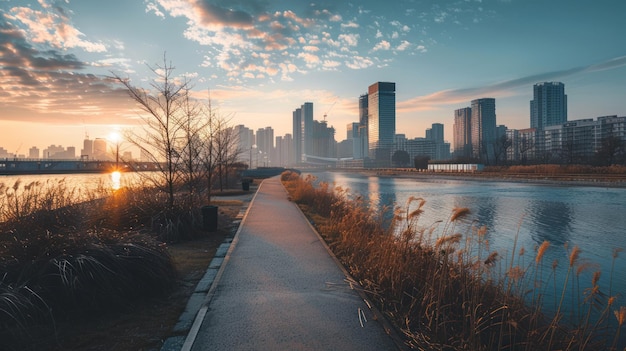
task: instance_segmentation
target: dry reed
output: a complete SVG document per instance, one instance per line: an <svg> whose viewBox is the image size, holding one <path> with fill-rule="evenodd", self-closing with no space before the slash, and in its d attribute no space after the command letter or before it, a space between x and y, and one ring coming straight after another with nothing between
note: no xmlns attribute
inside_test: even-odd
<svg viewBox="0 0 626 351"><path fill-rule="evenodd" d="M609 346L610 341L604 336L601 322L607 320L615 298L610 298L600 307L604 300L598 288L587 291L588 313L582 318L580 327L573 327L562 319L561 311L570 273L577 267L581 250L575 246L569 256L568 272L556 313L551 318L542 311L546 286L541 272L542 260L550 245L547 241L539 245L533 264L527 266L511 263L503 275L497 274L500 254L488 251L487 228L472 225L463 236L456 230L458 222L470 213L469 208L456 208L450 215L444 227L420 226L418 222L425 200L411 196L403 208L396 209L393 215L394 220L390 227L382 226L384 214L375 212L360 197L352 198L344 191L336 193L325 185L315 189L312 178L303 179L289 174L283 174L283 182L291 197L310 215L318 209L330 209L328 216L315 217L316 226L335 254L370 295L377 305L404 333L408 347L418 349L447 350L546 350L555 349L572 350L595 349ZM622 308L615 315L621 324L626 318L626 309ZM556 282L555 272L558 262L554 260L550 277ZM594 323L591 319L592 311L601 310ZM592 286L598 282L600 275L594 274ZM525 250L521 249L517 257L522 258ZM617 334L614 345L619 339Z"/></svg>

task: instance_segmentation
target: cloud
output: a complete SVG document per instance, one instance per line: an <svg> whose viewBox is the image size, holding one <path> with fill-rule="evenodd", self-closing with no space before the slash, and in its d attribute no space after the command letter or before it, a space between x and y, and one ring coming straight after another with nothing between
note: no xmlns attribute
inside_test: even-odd
<svg viewBox="0 0 626 351"><path fill-rule="evenodd" d="M38 44L46 44L58 49L76 48L80 48L88 52L104 52L107 50L104 44L90 41L84 39L85 35L72 25L70 20L66 12L62 7L50 5L43 0L39 1L44 11L40 11L34 10L28 7L13 7L5 14L5 18L11 21L15 24L20 24L29 40Z"/></svg>
<svg viewBox="0 0 626 351"><path fill-rule="evenodd" d="M349 46L356 46L358 45L359 35L357 34L340 34L338 37L339 40Z"/></svg>
<svg viewBox="0 0 626 351"><path fill-rule="evenodd" d="M387 41L386 40L382 40L382 41L375 45L375 46L373 49L373 51L385 50L389 50L391 48L391 44Z"/></svg>
<svg viewBox="0 0 626 351"><path fill-rule="evenodd" d="M401 44L397 46L396 50L400 51L404 51L410 47L411 45L411 43L405 40L404 40L400 43Z"/></svg>
<svg viewBox="0 0 626 351"><path fill-rule="evenodd" d="M344 28L359 28L359 24L353 21L349 21L351 22L343 23L342 22L341 27Z"/></svg>
<svg viewBox="0 0 626 351"><path fill-rule="evenodd" d="M341 64L341 63L337 61L333 60L324 60L323 65L324 68L328 70L332 70L342 65Z"/></svg>
<svg viewBox="0 0 626 351"><path fill-rule="evenodd" d="M348 68L355 69L363 69L371 66L375 63L370 59L365 57L359 56L354 56L351 61L346 62L345 64Z"/></svg>
<svg viewBox="0 0 626 351"><path fill-rule="evenodd" d="M91 74L79 73L88 66L72 54L65 54L53 49L38 49L30 43L24 31L8 22L0 23L0 67L4 67L0 72L0 108L3 112L0 116L1 120L38 121L44 113L46 120L55 123L67 122L68 116L78 116L87 117L98 115L105 124L115 119L115 124L120 122L119 116L134 108L125 92L114 85L108 79Z"/></svg>
<svg viewBox="0 0 626 351"><path fill-rule="evenodd" d="M397 110L404 112L431 109L435 109L439 106L463 103L468 103L473 99L485 97L502 97L514 95L514 90L521 88L526 88L539 82L550 81L583 74L613 69L626 66L626 56L622 56L590 65L572 68L564 70L542 73L490 84L485 86L446 90L439 91L428 95L416 97L397 103Z"/></svg>

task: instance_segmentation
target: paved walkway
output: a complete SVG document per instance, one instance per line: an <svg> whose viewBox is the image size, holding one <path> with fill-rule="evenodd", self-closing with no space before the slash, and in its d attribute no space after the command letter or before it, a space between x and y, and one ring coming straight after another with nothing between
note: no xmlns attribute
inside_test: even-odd
<svg viewBox="0 0 626 351"><path fill-rule="evenodd" d="M352 289L344 272L336 263L298 208L288 200L286 192L279 180L275 177L264 181L260 186L242 223L217 277L207 296L207 305L200 310L183 347L194 351L211 350L397 350L396 346L356 291Z"/></svg>

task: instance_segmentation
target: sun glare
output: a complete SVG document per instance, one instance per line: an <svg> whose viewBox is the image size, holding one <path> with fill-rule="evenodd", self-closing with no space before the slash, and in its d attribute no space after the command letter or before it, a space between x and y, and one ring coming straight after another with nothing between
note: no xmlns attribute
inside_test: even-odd
<svg viewBox="0 0 626 351"><path fill-rule="evenodd" d="M111 173L112 189L115 190L119 190L121 187L121 174L119 171L115 171Z"/></svg>
<svg viewBox="0 0 626 351"><path fill-rule="evenodd" d="M111 132L108 136L108 140L115 143L120 142L122 138L119 132Z"/></svg>

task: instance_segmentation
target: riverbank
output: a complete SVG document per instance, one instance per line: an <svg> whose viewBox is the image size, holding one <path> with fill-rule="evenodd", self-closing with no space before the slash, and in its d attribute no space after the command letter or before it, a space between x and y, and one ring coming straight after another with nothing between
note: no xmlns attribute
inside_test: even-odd
<svg viewBox="0 0 626 351"><path fill-rule="evenodd" d="M354 172L370 176L393 177L412 178L424 180L456 180L479 181L501 181L505 182L539 184L557 186L586 186L597 187L626 188L626 175L618 174L609 174L605 175L591 174L546 174L512 173L486 172L464 173L422 172L412 169L392 169L378 170L374 169L352 170L341 169L342 172Z"/></svg>
<svg viewBox="0 0 626 351"><path fill-rule="evenodd" d="M493 211L502 207L510 218L524 212L515 209L513 192L523 193L525 186L516 187L502 203L482 196L478 201L453 201L453 214L439 222L439 230L432 226L420 227L419 223L433 223L426 202L435 203L430 192L426 197L407 196L394 213L394 227L403 231L390 236L377 211L379 206L368 206L370 200L387 204L397 200L395 194L408 192L401 186L412 182L386 179L379 182L374 174L363 176L350 175L329 179L319 174L320 185L311 178L300 179L287 175L284 180L293 200L298 203L341 261L372 296L377 305L403 332L409 345L417 349L565 349L611 349L624 343L616 329L605 330L598 327L615 321L613 314L626 316L626 310L615 298L619 277L612 275L619 249L605 255L609 262L601 266L603 279L609 287L598 281L600 271L590 274L591 285L588 290L582 280L589 261L582 256L576 238L569 234L560 238L560 232L570 231L560 219L548 221L549 233L531 237L520 234L516 218L505 223L512 235L507 237L507 227L495 230L500 219ZM466 182L434 182L433 186L423 183L421 190L442 187L444 194L452 186L468 195L492 184L471 185ZM550 196L548 206L543 206L543 200L531 201L532 206L519 207L534 209L542 216L552 213L576 213L566 207L555 207ZM353 189L361 196L347 202L342 189ZM499 250L498 240L514 243L512 248ZM436 204L438 215L445 214L448 206ZM471 213L487 215L486 220L475 221ZM599 248L580 241L585 252ZM597 193L592 189L575 189L589 195ZM558 193L571 193L573 189L551 189ZM507 186L500 183L495 191L508 191ZM574 244L564 248L562 242L571 240ZM348 184L346 179L351 177L358 179ZM566 310L571 303L577 310ZM611 246L620 241L613 238ZM605 191L596 196L606 197ZM419 190L410 193L423 193Z"/></svg>

